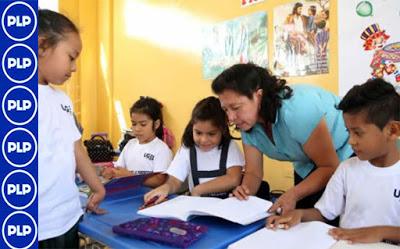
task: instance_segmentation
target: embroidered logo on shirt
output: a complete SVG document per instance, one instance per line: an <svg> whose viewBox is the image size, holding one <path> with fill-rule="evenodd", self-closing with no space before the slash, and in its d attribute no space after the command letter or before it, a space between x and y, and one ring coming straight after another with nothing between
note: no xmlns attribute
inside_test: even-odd
<svg viewBox="0 0 400 249"><path fill-rule="evenodd" d="M393 192L394 197L399 199L400 202L400 189L394 189L394 194Z"/></svg>
<svg viewBox="0 0 400 249"><path fill-rule="evenodd" d="M72 115L72 110L71 106L67 105L65 105L61 104L61 109L66 112Z"/></svg>
<svg viewBox="0 0 400 249"><path fill-rule="evenodd" d="M144 153L144 157L151 161L155 160L154 159L154 155L149 153Z"/></svg>

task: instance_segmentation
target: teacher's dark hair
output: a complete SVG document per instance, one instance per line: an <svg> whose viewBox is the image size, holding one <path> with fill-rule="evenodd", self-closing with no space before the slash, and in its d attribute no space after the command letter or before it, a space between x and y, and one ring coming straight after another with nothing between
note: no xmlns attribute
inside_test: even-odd
<svg viewBox="0 0 400 249"><path fill-rule="evenodd" d="M236 64L225 70L212 82L212 89L214 93L218 95L223 93L226 90L231 90L252 100L254 94L257 90L262 89L263 93L260 110L258 115L266 122L273 123L275 122L276 112L281 106L283 99L289 99L292 95L292 89L286 85L286 80L277 77L273 75L266 69L251 63L244 64Z"/></svg>

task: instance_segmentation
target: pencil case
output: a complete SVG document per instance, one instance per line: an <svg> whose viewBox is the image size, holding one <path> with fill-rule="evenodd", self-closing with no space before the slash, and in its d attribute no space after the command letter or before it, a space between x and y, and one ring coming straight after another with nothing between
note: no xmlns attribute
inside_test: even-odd
<svg viewBox="0 0 400 249"><path fill-rule="evenodd" d="M205 226L179 220L149 217L150 218L140 218L117 225L112 228L113 232L120 235L129 236L143 240L150 240L176 247L186 248L202 237L207 231L207 227Z"/></svg>

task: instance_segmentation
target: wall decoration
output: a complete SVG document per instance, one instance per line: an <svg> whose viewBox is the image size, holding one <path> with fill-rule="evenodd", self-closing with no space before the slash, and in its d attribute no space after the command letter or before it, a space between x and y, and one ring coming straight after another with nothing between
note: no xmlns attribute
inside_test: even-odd
<svg viewBox="0 0 400 249"><path fill-rule="evenodd" d="M309 0L305 2L295 2L274 8L274 58L273 67L275 74L283 76L299 76L315 74L329 73L329 55L328 44L330 35L329 22L329 1L325 0Z"/></svg>
<svg viewBox="0 0 400 249"><path fill-rule="evenodd" d="M347 0L339 0L338 5L339 17L339 31L338 35L339 47L339 95L344 96L347 91L355 84L360 84L371 78L382 78L392 83L400 93L400 30L397 25L400 20L400 1L396 0L371 0L367 1Z"/></svg>
<svg viewBox="0 0 400 249"><path fill-rule="evenodd" d="M267 45L267 14L264 12L257 12L257 13L250 15L223 22L210 27L205 28L203 31L204 42L202 54L203 64L203 77L206 79L213 79L225 69L236 63L241 63L252 62L266 68L268 64Z"/></svg>

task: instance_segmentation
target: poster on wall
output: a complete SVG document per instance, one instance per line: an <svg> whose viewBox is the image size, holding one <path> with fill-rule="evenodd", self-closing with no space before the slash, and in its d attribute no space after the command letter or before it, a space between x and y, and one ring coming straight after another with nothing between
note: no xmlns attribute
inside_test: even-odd
<svg viewBox="0 0 400 249"><path fill-rule="evenodd" d="M252 62L266 68L268 64L267 45L267 14L264 12L257 12L257 13L227 21L208 27L203 30L204 43L202 52L203 70L203 77L206 79L213 79L225 69L236 63L241 63Z"/></svg>
<svg viewBox="0 0 400 249"><path fill-rule="evenodd" d="M276 74L282 76L300 76L316 74L323 74L329 72L329 53L328 49L329 35L329 0L309 0L302 2L295 2L279 6L274 9L274 56L273 69Z"/></svg>
<svg viewBox="0 0 400 249"><path fill-rule="evenodd" d="M392 83L400 93L400 30L398 25L400 20L400 0L370 0L366 1L354 0L339 0L338 5L338 15L339 25L338 29L339 65L339 95L344 96L349 89L354 85L363 83L368 79L377 77L382 78Z"/></svg>

